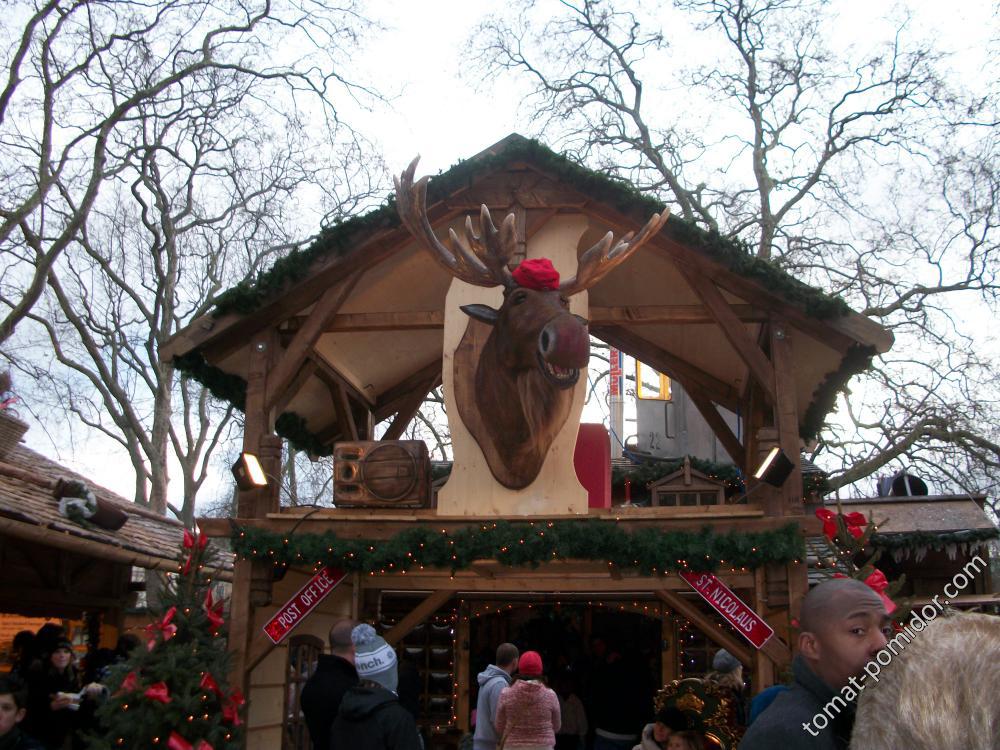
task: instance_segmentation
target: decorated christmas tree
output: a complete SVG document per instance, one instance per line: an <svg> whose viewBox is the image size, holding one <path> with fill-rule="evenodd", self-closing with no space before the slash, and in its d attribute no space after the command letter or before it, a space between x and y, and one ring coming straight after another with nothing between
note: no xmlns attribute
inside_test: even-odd
<svg viewBox="0 0 1000 750"><path fill-rule="evenodd" d="M871 546L871 537L877 530L876 523L859 512L844 513L838 502L838 513L826 508L817 509L816 515L823 523L824 535L833 549L833 554L826 559L820 558L819 565L830 570L833 577L850 577L864 582L881 597L894 621L900 621L909 611L908 606L901 606L895 599L905 582L905 575L893 581L889 581L883 572L875 566L883 553Z"/></svg>
<svg viewBox="0 0 1000 750"><path fill-rule="evenodd" d="M135 649L128 661L112 669L106 685L111 694L97 712L102 732L90 738L90 750L166 748L170 750L234 750L242 745L241 710L244 700L240 692L227 690L228 660L221 603L217 599L209 573L215 556L205 537L185 532L177 574L168 575L164 582L160 608L153 623L146 628L145 644Z"/></svg>

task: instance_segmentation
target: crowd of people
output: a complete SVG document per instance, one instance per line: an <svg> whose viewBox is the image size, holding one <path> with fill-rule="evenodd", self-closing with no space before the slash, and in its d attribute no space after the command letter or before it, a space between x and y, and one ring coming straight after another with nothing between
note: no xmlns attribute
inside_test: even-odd
<svg viewBox="0 0 1000 750"><path fill-rule="evenodd" d="M921 629L904 649L886 649L895 633L882 599L869 586L852 579L834 579L813 587L802 602L797 653L793 661L791 685L772 686L746 701L741 663L724 649L714 655L711 671L697 684L712 687L706 694L724 697L737 738L746 724L739 750L895 750L936 750L947 747L981 750L1000 749L1000 618L970 613L938 618ZM479 673L472 750L701 750L720 747L705 719L689 704L660 700L656 711L644 697L642 671L596 639L586 701L581 700L574 677L563 672L548 681L542 654L504 642L497 647L495 661ZM395 650L369 625L342 620L329 631L330 654L322 655L300 698L313 750L424 750L424 740L418 729L420 678L415 666L398 660ZM78 750L95 706L107 692L101 682L109 666L124 659L139 641L124 635L115 650L94 651L81 669L75 664L73 647L57 625L44 625L38 633L22 632L15 639L10 673L0 677L0 750ZM862 686L874 663L881 665L875 677Z"/></svg>
<svg viewBox="0 0 1000 750"><path fill-rule="evenodd" d="M98 704L108 693L102 682L110 666L126 658L140 641L130 634L122 635L115 649L99 649L92 651L82 665L78 665L73 646L62 627L53 623L46 623L35 633L26 630L17 633L12 643L10 671L0 679L0 750L83 750L86 732L96 727L95 712Z"/></svg>

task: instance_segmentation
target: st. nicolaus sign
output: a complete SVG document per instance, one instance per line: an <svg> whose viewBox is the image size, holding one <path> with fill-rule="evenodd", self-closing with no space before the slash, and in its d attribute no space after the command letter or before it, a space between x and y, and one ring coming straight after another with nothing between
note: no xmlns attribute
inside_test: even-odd
<svg viewBox="0 0 1000 750"><path fill-rule="evenodd" d="M775 631L763 620L764 619L748 606L712 573L700 573L680 572L679 576L683 579L756 648L761 649Z"/></svg>

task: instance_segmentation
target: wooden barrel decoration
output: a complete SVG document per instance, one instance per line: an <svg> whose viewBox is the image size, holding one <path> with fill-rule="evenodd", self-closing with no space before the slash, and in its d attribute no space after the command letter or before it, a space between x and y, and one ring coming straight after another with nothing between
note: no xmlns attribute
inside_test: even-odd
<svg viewBox="0 0 1000 750"><path fill-rule="evenodd" d="M358 441L338 444L334 448L335 504L341 507L428 507L430 499L430 466L427 448L423 441Z"/></svg>

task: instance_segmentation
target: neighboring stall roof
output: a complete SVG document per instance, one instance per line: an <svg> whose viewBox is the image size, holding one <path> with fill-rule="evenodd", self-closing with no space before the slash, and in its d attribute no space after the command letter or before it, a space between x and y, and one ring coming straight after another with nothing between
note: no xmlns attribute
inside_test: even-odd
<svg viewBox="0 0 1000 750"><path fill-rule="evenodd" d="M71 548L76 552L149 569L175 569L183 535L183 525L139 506L34 451L20 445L13 448L0 463L0 535L7 535L57 548ZM124 511L129 516L124 525L116 531L78 524L60 513L58 500L53 497L52 486L57 479L79 480L100 499ZM228 554L220 562L224 569L233 567Z"/></svg>
<svg viewBox="0 0 1000 750"><path fill-rule="evenodd" d="M252 340L276 324L289 341L324 294L348 295L308 353L308 363L295 376L295 388L280 397L276 431L302 449L326 454L343 421L330 391L341 392L374 413L377 421L392 415L400 396L440 375L444 302L452 279L401 225L392 199L379 209L328 228L311 246L281 259L253 284L236 286L221 296L217 310L190 323L160 350L161 358L208 386L214 394L243 409ZM714 402L732 410L750 378L748 368L719 325L706 312L692 278L710 279L752 337L774 314L795 330L790 337L801 434L814 436L834 403L836 392L893 343L891 334L838 299L797 280L738 243L672 216L663 230L629 260L588 291L593 335L680 380L695 378ZM497 220L510 210L521 212L525 236L567 215L584 216L589 224L577 252L588 247L609 230L617 236L638 228L664 205L624 183L587 169L515 133L477 155L430 179L426 215L439 236L453 228L460 232L466 217L488 204Z"/></svg>

